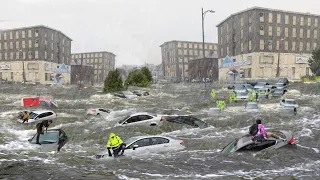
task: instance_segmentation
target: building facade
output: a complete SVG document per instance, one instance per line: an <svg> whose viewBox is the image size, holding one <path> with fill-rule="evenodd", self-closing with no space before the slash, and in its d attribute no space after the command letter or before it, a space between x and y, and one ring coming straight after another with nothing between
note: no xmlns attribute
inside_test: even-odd
<svg viewBox="0 0 320 180"><path fill-rule="evenodd" d="M33 26L31 27L26 27L14 29L2 30L0 32L0 62L3 61L42 61L53 62L59 64L70 64L71 56L71 39L60 31L54 29L49 27L41 26Z"/></svg>
<svg viewBox="0 0 320 180"><path fill-rule="evenodd" d="M161 47L162 61L163 69L163 73L166 78L172 78L182 80L189 79L188 66L188 62L193 59L203 57L203 51L202 42L177 41L168 41L170 42L166 42L159 47ZM218 45L214 43L205 43L205 55L206 57L211 56L218 53Z"/></svg>
<svg viewBox="0 0 320 180"><path fill-rule="evenodd" d="M116 70L115 69L115 54L106 51L102 51L100 52L94 52L80 53L76 53L72 54L72 63L70 64L75 64L88 65L92 66L94 70L94 81L97 82L103 82L110 71Z"/></svg>
<svg viewBox="0 0 320 180"><path fill-rule="evenodd" d="M0 79L8 81L20 83L23 82L23 74L25 74L26 82L34 82L38 84L70 84L70 74L71 70L70 66L62 64L58 64L54 62L40 61L2 61L0 64Z"/></svg>
<svg viewBox="0 0 320 180"><path fill-rule="evenodd" d="M307 13L302 13L271 9L255 7L233 14L217 25L218 29L219 58L220 74L220 80L228 79L230 69L236 69L243 78L265 78L276 77L278 72L280 76L285 76L291 79L297 79L311 73L308 66L307 59L311 56L311 52L320 44L319 26L320 16ZM227 61L223 63L227 56L231 58L233 62L231 63ZM278 70L279 63L279 72Z"/></svg>
<svg viewBox="0 0 320 180"><path fill-rule="evenodd" d="M188 64L188 71L190 79L198 79L202 80L208 78L215 81L219 79L218 58L216 57L214 58L202 58L190 60Z"/></svg>

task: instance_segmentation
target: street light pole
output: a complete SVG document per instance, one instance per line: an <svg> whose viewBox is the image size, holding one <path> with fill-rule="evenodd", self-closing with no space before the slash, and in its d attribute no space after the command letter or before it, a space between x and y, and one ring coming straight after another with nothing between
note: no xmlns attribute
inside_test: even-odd
<svg viewBox="0 0 320 180"><path fill-rule="evenodd" d="M278 58L277 64L277 68L276 77L279 77L280 75L280 64L279 66L280 62L280 53L282 41L286 40L284 39L286 38L282 39L281 39L279 43Z"/></svg>
<svg viewBox="0 0 320 180"><path fill-rule="evenodd" d="M26 80L25 72L25 68L24 64L25 66L22 52L22 50L19 50L19 53L20 51L22 56L19 57L22 57L23 67L23 84L25 84Z"/></svg>
<svg viewBox="0 0 320 180"><path fill-rule="evenodd" d="M205 15L207 12L214 13L216 12L212 10L207 10L204 12L202 7L202 49L203 57L203 61L205 61L205 51L204 47L205 49L205 45L204 30L204 19ZM204 79L205 87L206 89L206 79Z"/></svg>

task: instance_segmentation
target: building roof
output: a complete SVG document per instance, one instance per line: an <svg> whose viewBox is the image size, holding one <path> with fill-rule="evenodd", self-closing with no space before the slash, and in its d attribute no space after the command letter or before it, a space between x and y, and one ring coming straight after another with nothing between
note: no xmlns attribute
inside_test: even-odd
<svg viewBox="0 0 320 180"><path fill-rule="evenodd" d="M72 41L72 39L59 30L46 26L42 25L37 25L33 26L30 26L17 28L9 29L4 29L1 31L5 31L20 30L24 29L37 28L44 28L59 32L60 33L66 37L70 40Z"/></svg>
<svg viewBox="0 0 320 180"><path fill-rule="evenodd" d="M161 47L166 44L169 43L173 42L177 42L192 43L201 43L203 42L190 41L186 41L172 40L173 41L169 41L165 42L158 47ZM210 43L212 42L208 43L210 42L205 42L205 44L209 44L218 45L218 43Z"/></svg>
<svg viewBox="0 0 320 180"><path fill-rule="evenodd" d="M315 16L320 17L320 15L312 14L311 14L308 12L304 13L300 12L288 11L276 9L266 8L260 7L254 6L256 7L249 8L235 13L230 15L225 19L217 25L215 26L217 27L219 26L227 20L232 17L239 14L253 10L264 10L273 11L280 12L289 13L303 15Z"/></svg>
<svg viewBox="0 0 320 180"><path fill-rule="evenodd" d="M102 53L106 53L111 54L115 56L116 56L114 53L106 51L97 51L95 52L85 52L77 53L73 53L70 55L74 55L85 54L89 54Z"/></svg>

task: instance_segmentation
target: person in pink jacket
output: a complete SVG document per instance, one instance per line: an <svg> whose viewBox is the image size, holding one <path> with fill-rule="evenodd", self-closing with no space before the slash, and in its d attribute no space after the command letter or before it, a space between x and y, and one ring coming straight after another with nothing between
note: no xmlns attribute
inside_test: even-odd
<svg viewBox="0 0 320 180"><path fill-rule="evenodd" d="M260 119L258 119L257 121L256 119L256 124L258 124L258 131L256 135L255 136L255 137L262 136L265 138L263 139L267 139L269 137L273 137L277 139L281 139L280 137L274 134L269 132L268 134L265 129L263 124L262 123Z"/></svg>

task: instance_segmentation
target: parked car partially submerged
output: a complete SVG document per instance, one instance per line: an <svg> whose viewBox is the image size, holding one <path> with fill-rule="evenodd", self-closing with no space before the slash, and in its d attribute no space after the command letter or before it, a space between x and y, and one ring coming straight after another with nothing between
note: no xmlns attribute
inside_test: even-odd
<svg viewBox="0 0 320 180"><path fill-rule="evenodd" d="M133 98L137 97L137 95L132 93L133 92L127 91L124 91L120 92L114 93L114 96L122 98L130 98L128 99Z"/></svg>
<svg viewBox="0 0 320 180"><path fill-rule="evenodd" d="M240 100L248 100L249 98L249 93L247 92L237 92L236 95L239 101Z"/></svg>
<svg viewBox="0 0 320 180"><path fill-rule="evenodd" d="M247 112L259 112L260 110L258 104L255 102L247 102L245 106L246 113Z"/></svg>
<svg viewBox="0 0 320 180"><path fill-rule="evenodd" d="M280 78L277 83L282 83L285 85L283 86L288 86L289 84L289 80L286 78Z"/></svg>
<svg viewBox="0 0 320 180"><path fill-rule="evenodd" d="M297 102L293 99L283 99L280 101L280 105L283 106L293 107L298 108L299 106Z"/></svg>
<svg viewBox="0 0 320 180"><path fill-rule="evenodd" d="M121 126L134 125L151 126L161 126L163 123L163 116L155 115L154 115L144 112L140 113L136 113L126 117L123 120L119 121L119 123Z"/></svg>
<svg viewBox="0 0 320 180"><path fill-rule="evenodd" d="M271 93L272 97L280 97L284 95L287 91L288 90L281 88L283 89L277 89L279 88L276 89Z"/></svg>
<svg viewBox="0 0 320 180"><path fill-rule="evenodd" d="M88 109L87 111L87 115L93 115L97 116L109 114L111 111L109 110L104 109L100 108L96 108L98 109Z"/></svg>
<svg viewBox="0 0 320 180"><path fill-rule="evenodd" d="M35 111L31 111L29 114L30 118L29 117L28 122L24 122L24 123L28 123L39 122L45 120L51 120L56 119L57 115L54 111L48 110L39 110ZM18 122L22 123L23 121L22 119L18 119Z"/></svg>
<svg viewBox="0 0 320 180"><path fill-rule="evenodd" d="M168 116L164 117L165 120L169 122L175 123L188 125L193 127L197 127L204 128L209 126L203 121L199 119L189 115L177 115L175 116Z"/></svg>
<svg viewBox="0 0 320 180"><path fill-rule="evenodd" d="M265 82L257 82L257 83L254 87L255 90L260 89L266 86L267 85L269 85L269 83Z"/></svg>
<svg viewBox="0 0 320 180"><path fill-rule="evenodd" d="M140 136L136 137L133 137L123 142L127 145L125 150L124 153L126 156L129 155L142 155L147 153L151 153L168 152L182 150L185 148L184 142L181 140L169 137L163 136ZM101 159L110 158L108 155L108 151L104 151L100 153L99 152L96 156L95 155L96 159Z"/></svg>
<svg viewBox="0 0 320 180"><path fill-rule="evenodd" d="M41 134L40 133L39 141L41 148L41 149L46 150L50 150L48 151L55 150L60 151L61 148L67 143L68 139L68 138L65 132L61 129L51 129ZM33 137L28 140L31 144L36 144L37 132Z"/></svg>
<svg viewBox="0 0 320 180"><path fill-rule="evenodd" d="M282 106L281 111L282 114L297 115L297 108L296 107L286 106Z"/></svg>
<svg viewBox="0 0 320 180"><path fill-rule="evenodd" d="M138 96L148 96L149 94L149 92L148 91L138 90L134 90L136 91L132 91L132 93Z"/></svg>

